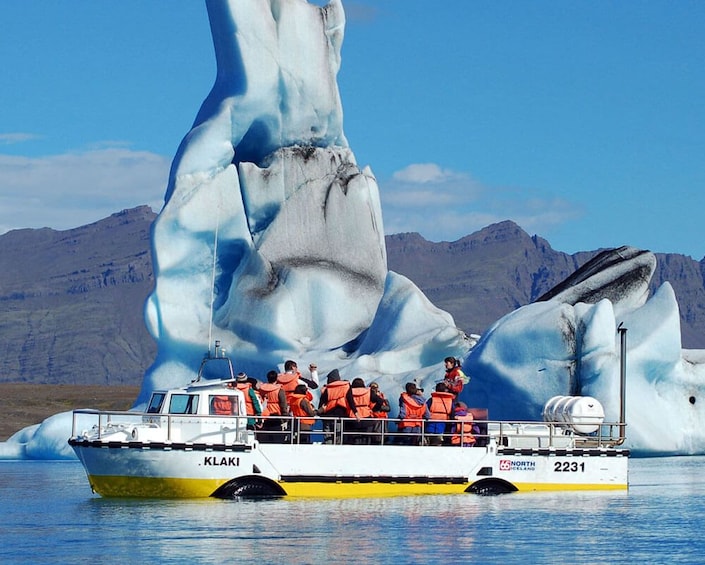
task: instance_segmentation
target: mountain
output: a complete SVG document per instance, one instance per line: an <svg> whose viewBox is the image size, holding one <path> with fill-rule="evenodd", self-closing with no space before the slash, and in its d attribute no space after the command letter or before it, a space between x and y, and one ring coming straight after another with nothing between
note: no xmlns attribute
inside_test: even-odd
<svg viewBox="0 0 705 565"><path fill-rule="evenodd" d="M389 269L405 275L417 284L435 305L453 314L457 326L470 333L481 333L492 323L507 313L534 300L573 272L584 262L591 258L592 254L567 255L553 250L546 241L536 236L531 237L510 220L488 227L454 242L431 243L417 233L396 234L386 237Z"/></svg>
<svg viewBox="0 0 705 565"><path fill-rule="evenodd" d="M56 231L48 228L15 230L0 236L0 382L90 384L138 384L157 350L145 327L142 310L144 301L154 284L150 251L150 228L155 216L149 207L144 206L118 213L96 223L65 231Z"/></svg>
<svg viewBox="0 0 705 565"><path fill-rule="evenodd" d="M413 280L437 306L453 314L456 324L469 333L481 333L499 318L519 307L536 300L596 255L602 250L568 254L554 250L547 241L537 236L530 236L512 221L505 221L490 226L454 242L429 242L417 233L394 234L386 237L389 269L403 274ZM682 347L689 349L705 349L705 259L699 262L685 255L656 253L657 267L650 284L651 293L668 280L673 287L680 307Z"/></svg>
<svg viewBox="0 0 705 565"><path fill-rule="evenodd" d="M143 305L154 284L150 247L150 227L156 215L146 206L123 211L93 224L65 231L24 229L11 231L0 237L0 382L139 385L146 369L152 362L157 348L144 327ZM552 249L547 240L529 235L513 222L505 221L485 228L454 242L429 242L415 232L386 236L389 269L409 277L437 306L453 314L456 324L468 333L480 333L505 314L540 297L597 254L598 250L570 255ZM705 264L679 254L656 254L659 265L651 283L652 290L668 280L674 288L681 309L682 343L685 348L705 349Z"/></svg>

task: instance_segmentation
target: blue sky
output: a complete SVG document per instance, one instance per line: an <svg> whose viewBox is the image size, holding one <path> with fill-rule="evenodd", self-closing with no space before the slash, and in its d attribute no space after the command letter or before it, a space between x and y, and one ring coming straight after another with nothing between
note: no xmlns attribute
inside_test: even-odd
<svg viewBox="0 0 705 565"><path fill-rule="evenodd" d="M380 186L386 232L417 231L428 239L453 241L498 220L513 219L528 232L546 238L555 249L569 253L627 244L659 252L685 253L699 260L705 255L701 224L705 201L705 3L698 1L512 1L344 0L348 18L339 83L345 116L345 132L360 165L371 165ZM0 74L0 232L23 227L69 228L95 221L121 209L142 204L160 208L170 161L213 83L215 64L205 4L196 0L141 0L56 2L48 0L3 0L0 4Z"/></svg>

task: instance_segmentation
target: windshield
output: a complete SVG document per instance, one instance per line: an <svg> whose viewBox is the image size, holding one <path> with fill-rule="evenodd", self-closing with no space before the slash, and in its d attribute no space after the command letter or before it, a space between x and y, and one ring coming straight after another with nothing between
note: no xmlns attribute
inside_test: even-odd
<svg viewBox="0 0 705 565"><path fill-rule="evenodd" d="M174 414L196 414L198 406L198 395L180 394L172 394L169 406L169 413Z"/></svg>
<svg viewBox="0 0 705 565"><path fill-rule="evenodd" d="M203 360L199 374L199 379L210 380L222 380L233 379L234 375L231 363L228 358L211 358Z"/></svg>
<svg viewBox="0 0 705 565"><path fill-rule="evenodd" d="M165 397L165 393L153 393L148 406L147 411L149 413L160 413L162 405Z"/></svg>

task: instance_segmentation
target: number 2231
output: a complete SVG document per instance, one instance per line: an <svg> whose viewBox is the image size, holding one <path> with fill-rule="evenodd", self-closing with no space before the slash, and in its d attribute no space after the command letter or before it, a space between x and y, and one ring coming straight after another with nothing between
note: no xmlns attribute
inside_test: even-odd
<svg viewBox="0 0 705 565"><path fill-rule="evenodd" d="M585 472L585 462L569 461L556 461L554 464L554 472Z"/></svg>

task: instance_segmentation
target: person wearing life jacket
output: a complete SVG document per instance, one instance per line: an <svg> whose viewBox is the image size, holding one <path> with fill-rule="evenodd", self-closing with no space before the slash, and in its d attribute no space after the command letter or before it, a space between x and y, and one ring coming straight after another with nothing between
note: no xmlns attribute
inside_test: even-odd
<svg viewBox="0 0 705 565"><path fill-rule="evenodd" d="M422 394L424 390L418 388L415 383L406 383L405 388L405 392L400 395L399 402L399 418L398 429L407 436L399 438L401 444L412 445L420 445L422 429L424 421L428 419L430 415L426 401Z"/></svg>
<svg viewBox="0 0 705 565"><path fill-rule="evenodd" d="M451 445L470 447L476 443L476 439L473 434L473 415L467 408L466 404L462 402L457 402L455 406L455 420L458 420L454 425L453 435L451 437Z"/></svg>
<svg viewBox="0 0 705 565"><path fill-rule="evenodd" d="M264 443L283 443L287 441L287 436L285 432L288 420L275 417L277 416L289 416L289 408L284 390L281 384L277 383L277 379L278 375L276 371L269 371L267 374L267 382L262 384L259 389L262 398L266 401L266 405L262 413L263 418L262 427L262 432L257 436L259 440Z"/></svg>
<svg viewBox="0 0 705 565"><path fill-rule="evenodd" d="M384 440L384 436L387 432L387 423L388 415L391 409L390 405L384 394L380 391L378 383L372 382L370 385L370 406L372 422L372 443L377 444L382 444Z"/></svg>
<svg viewBox="0 0 705 565"><path fill-rule="evenodd" d="M308 398L309 393L308 388L305 384L298 384L291 396L290 408L296 423L295 429L299 443L311 443L311 432L315 419L316 413L311 404Z"/></svg>
<svg viewBox="0 0 705 565"><path fill-rule="evenodd" d="M291 396L299 382L298 374L290 371L291 372L278 373L276 383L280 385L284 391L287 399L287 403L290 405L291 400Z"/></svg>
<svg viewBox="0 0 705 565"><path fill-rule="evenodd" d="M373 381L370 385L370 404L371 416L374 418L383 419L387 419L391 408L389 403L384 394L379 389L379 384Z"/></svg>
<svg viewBox="0 0 705 565"><path fill-rule="evenodd" d="M262 416L262 403L258 394L252 385L248 377L245 373L239 373L235 384L236 388L244 392L246 411L248 416L247 425L247 429L255 430L256 419L255 416Z"/></svg>
<svg viewBox="0 0 705 565"><path fill-rule="evenodd" d="M371 390L366 387L363 378L354 378L351 384L351 391L357 413L362 418L367 418L371 417L372 413L370 406L371 402ZM352 410L348 416L353 417Z"/></svg>
<svg viewBox="0 0 705 565"><path fill-rule="evenodd" d="M319 385L318 380L317 366L314 364L309 364L310 378L303 377L299 370L296 362L292 360L286 360L284 366L284 372L277 375L277 382L282 385L287 396L287 401L290 405L290 398L295 388L300 384L304 384L307 386L307 395L309 402L313 401L313 396L308 388L317 389Z"/></svg>
<svg viewBox="0 0 705 565"><path fill-rule="evenodd" d="M337 440L342 439L341 435L334 436L334 432L338 429L338 434L342 434L342 423L335 420L332 418L339 419L345 418L352 414L358 421L360 417L357 412L357 407L351 390L351 386L349 382L341 379L338 369L334 369L328 373L326 379L328 383L324 386L320 397L318 409L318 415L323 418L323 428L325 436L325 443L339 442Z"/></svg>
<svg viewBox="0 0 705 565"><path fill-rule="evenodd" d="M309 389L317 389L319 386L319 380L318 376L317 365L314 363L309 364L308 369L311 377L305 377L298 369L297 363L292 360L286 360L284 367L284 371L288 373L292 372L296 374L299 380L299 384L306 384Z"/></svg>
<svg viewBox="0 0 705 565"><path fill-rule="evenodd" d="M304 377L299 370L296 362L292 360L286 360L284 364L284 372L278 376L281 377L288 374L295 375L300 382L297 384L306 384L311 389L317 389L319 386L319 382L317 366L315 363L311 363L308 368L310 375L309 377Z"/></svg>
<svg viewBox="0 0 705 565"><path fill-rule="evenodd" d="M429 435L428 440L428 445L442 445L444 435L447 431L448 421L454 419L455 415L455 407L454 409L455 395L451 392L449 392L445 382L439 382L436 386L427 403L429 409L431 422L427 426L427 431Z"/></svg>
<svg viewBox="0 0 705 565"><path fill-rule="evenodd" d="M371 420L372 412L370 407L371 401L371 389L367 388L362 378L356 377L351 384L351 392L358 415L360 419L356 421L346 421L346 432L350 431L352 434L347 434L344 443L365 444L370 444L370 435L372 432L373 424ZM353 417L352 410L348 416Z"/></svg>
<svg viewBox="0 0 705 565"><path fill-rule="evenodd" d="M470 379L465 375L461 369L460 362L454 357L447 357L444 359L445 369L444 383L445 383L449 392L453 393L456 398L462 390L464 385L468 383Z"/></svg>

